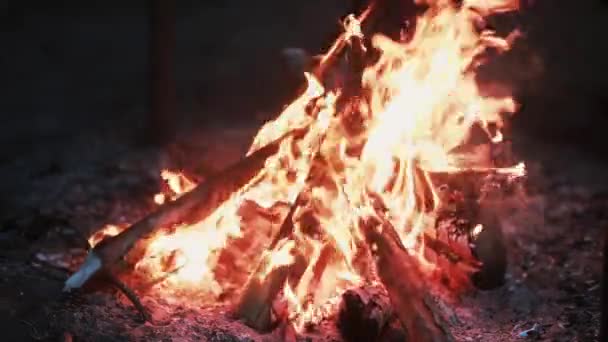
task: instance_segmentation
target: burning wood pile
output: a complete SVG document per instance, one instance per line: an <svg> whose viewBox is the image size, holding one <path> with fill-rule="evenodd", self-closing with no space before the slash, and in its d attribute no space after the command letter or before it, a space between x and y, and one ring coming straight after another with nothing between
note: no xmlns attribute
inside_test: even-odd
<svg viewBox="0 0 608 342"><path fill-rule="evenodd" d="M375 340L385 333L395 316L411 341L444 341L452 339L437 304L452 300L473 281L481 288L495 285L486 273L504 272L504 247L491 236L499 235L499 227L484 203L524 174L523 164L514 163L502 135L503 117L516 111L516 103L506 91L494 96L476 82L476 70L493 54L507 52L515 35L500 37L486 27L485 17L518 9L517 0L461 1L434 0L417 20L414 32L405 32L399 42L378 34L369 38L364 26L374 9L373 4L358 17L348 16L344 23L344 32L326 54L316 58L316 68L306 73L307 89L274 120L262 126L246 155L242 160L198 184L178 174L164 173L168 191L155 197L158 209L130 227L108 227L90 238L92 248L82 267L65 282L65 291L83 287L94 276L104 275L121 280L141 296L157 296L192 307L221 302L233 304L235 316L260 332L283 326L286 339L335 315L345 338L353 340ZM488 231L491 242L481 251L473 246Z"/></svg>

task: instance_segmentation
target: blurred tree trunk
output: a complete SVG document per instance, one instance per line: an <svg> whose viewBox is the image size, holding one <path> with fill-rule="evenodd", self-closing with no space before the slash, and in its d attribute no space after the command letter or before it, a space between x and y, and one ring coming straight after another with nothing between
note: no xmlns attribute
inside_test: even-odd
<svg viewBox="0 0 608 342"><path fill-rule="evenodd" d="M146 140L153 143L162 145L169 142L174 138L176 126L175 121L176 98L174 74L175 30L176 21L175 16L175 0L149 0L149 78L150 87L149 92L149 113L146 136Z"/></svg>
<svg viewBox="0 0 608 342"><path fill-rule="evenodd" d="M601 318L600 337L600 341L608 341L608 229L604 229L604 233L605 235L604 239L603 260L603 267L602 282L601 286L602 290L601 297Z"/></svg>

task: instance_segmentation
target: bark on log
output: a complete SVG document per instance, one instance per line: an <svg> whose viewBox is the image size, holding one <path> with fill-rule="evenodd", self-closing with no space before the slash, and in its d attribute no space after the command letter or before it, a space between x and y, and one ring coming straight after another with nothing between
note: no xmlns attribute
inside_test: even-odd
<svg viewBox="0 0 608 342"><path fill-rule="evenodd" d="M337 325L345 341L352 342L358 342L377 341L383 333L393 315L392 308L388 296L379 288L370 288L359 288L348 290L342 295L342 300L338 314Z"/></svg>
<svg viewBox="0 0 608 342"><path fill-rule="evenodd" d="M264 271L266 260L262 259L256 270L246 285L235 311L236 316L243 319L247 325L259 331L265 331L271 328L270 311L273 302L283 287L288 278L294 279L297 282L306 268L307 260L298 253L295 263L279 270L274 270L279 274L262 278L256 275ZM301 189L293 203L280 228L267 250L271 252L275 250L279 242L292 236L294 229L294 216L297 210L309 200L308 195L307 186ZM319 138L318 144L313 148L313 155L306 179L308 185L314 175L315 161L325 136L325 131Z"/></svg>
<svg viewBox="0 0 608 342"><path fill-rule="evenodd" d="M252 180L264 166L267 159L277 153L284 138L292 134L287 134L253 153L225 170L211 177L191 191L171 202L165 204L118 235L105 239L92 249L80 269L66 281L64 290L68 291L82 286L95 274L101 269L109 268L129 253L135 255L135 259L145 249L137 243L148 237L158 229L181 223L197 222L208 216L233 194ZM304 129L291 132L298 135Z"/></svg>
<svg viewBox="0 0 608 342"><path fill-rule="evenodd" d="M235 314L237 318L242 319L245 324L254 329L261 332L268 332L272 327L272 303L284 285L289 273L289 265L285 265L277 268L272 271L266 276L261 276L264 271L262 268L258 268L250 278L247 283L247 287L240 300Z"/></svg>
<svg viewBox="0 0 608 342"><path fill-rule="evenodd" d="M480 261L481 265L480 270L472 275L473 284L479 289L484 290L491 290L504 284L506 271L508 263L507 256L507 252L500 220L491 206L481 203L476 222L482 225L483 229L477 236L473 243L472 251L474 256Z"/></svg>
<svg viewBox="0 0 608 342"><path fill-rule="evenodd" d="M291 273L301 269L300 264L306 264L306 260L300 255L297 254L295 264L278 267L266 276L261 276L266 270L269 260L263 258L260 262L257 268L248 281L236 307L235 316L243 320L249 326L259 331L268 331L272 327L271 314L272 304L282 289ZM290 236L293 230L293 216L297 207L300 203L301 199L301 192L285 218L282 225L267 251L272 251L266 256L270 257L280 241Z"/></svg>
<svg viewBox="0 0 608 342"><path fill-rule="evenodd" d="M428 289L424 281L424 276L419 268L416 260L407 252L403 246L390 222L382 218L382 212L375 217L367 218L361 222L361 227L376 260L378 276L388 292L393 308L407 332L409 340L423 342L438 342L453 341L451 334L438 310L432 306Z"/></svg>
<svg viewBox="0 0 608 342"><path fill-rule="evenodd" d="M443 241L432 237L427 234L424 234L423 239L424 245L432 250L439 255L445 258L452 263L461 265L466 271L477 271L481 266L482 268L482 263L471 256L459 253L455 250L448 244Z"/></svg>
<svg viewBox="0 0 608 342"><path fill-rule="evenodd" d="M301 269L300 265L306 265L306 259L300 254L296 255L294 264L279 266L266 274L269 260L264 260L258 267L248 281L244 291L239 300L234 313L237 318L242 319L245 324L254 329L260 332L267 332L272 329L274 323L272 319L272 314L273 302L277 299L278 295L291 275ZM268 253L268 258L272 255ZM280 318L285 320L285 317Z"/></svg>

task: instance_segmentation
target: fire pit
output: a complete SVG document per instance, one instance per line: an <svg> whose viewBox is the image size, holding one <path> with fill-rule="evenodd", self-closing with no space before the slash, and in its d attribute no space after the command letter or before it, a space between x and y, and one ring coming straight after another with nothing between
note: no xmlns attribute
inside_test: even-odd
<svg viewBox="0 0 608 342"><path fill-rule="evenodd" d="M306 73L306 89L275 118L260 129L242 160L201 182L176 173L163 172L167 190L153 197L159 208L132 226L107 226L88 239L92 248L83 264L65 283L65 291L81 288L94 279L108 278L119 285L152 324L159 324L154 310L141 303L139 298L163 301L165 309L185 307L196 311L219 305L228 309L229 315L261 333L278 332L283 340L292 340L334 319L345 339L368 341L408 336L410 341L447 341L452 339L445 315L450 302L473 284L482 289L500 285L507 264L500 226L491 208L496 198L526 172L523 164L513 160L502 121L518 109L510 93L491 94L478 83L475 72L493 54L507 52L518 34L500 37L484 26L486 16L517 10L517 1L468 1L455 5L450 1L433 1L417 20L414 30L397 41L365 30L366 21L375 8L371 6L358 16L347 16L343 33L324 55L312 59L314 67Z"/></svg>

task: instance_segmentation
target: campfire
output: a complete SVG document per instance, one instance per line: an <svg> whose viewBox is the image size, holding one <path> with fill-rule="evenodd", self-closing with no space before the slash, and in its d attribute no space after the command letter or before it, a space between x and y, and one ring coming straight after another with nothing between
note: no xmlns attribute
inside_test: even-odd
<svg viewBox="0 0 608 342"><path fill-rule="evenodd" d="M508 51L518 33L500 37L485 26L487 16L518 10L517 0L464 0L456 4L446 0L432 0L410 31L404 31L399 41L365 30L365 22L375 13L373 5L358 16L349 15L344 22L344 32L324 55L315 58L315 67L305 73L306 88L284 111L258 131L247 154L239 162L199 183L181 174L163 171L166 188L153 198L159 208L132 226L107 226L88 239L92 247L81 268L64 283L67 291L84 286L95 275L105 274L120 278L140 296L154 296L193 307L223 303L231 306L236 317L261 332L280 325L301 333L338 314L341 325L373 314L357 306L374 305L378 332L395 315L412 341L442 341L451 339L448 326L438 316L433 297L448 302L470 286L471 280L483 273L486 266L474 250L477 237L493 228L483 203L525 174L524 165L513 160L503 134L504 120L518 109L509 91L494 92L477 82L477 71L491 56Z"/></svg>

